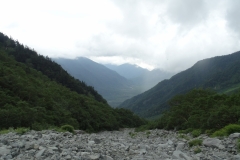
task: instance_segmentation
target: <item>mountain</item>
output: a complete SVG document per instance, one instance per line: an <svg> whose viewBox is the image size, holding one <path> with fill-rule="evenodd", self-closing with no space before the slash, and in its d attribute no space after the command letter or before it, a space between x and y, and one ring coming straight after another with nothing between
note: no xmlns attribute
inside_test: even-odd
<svg viewBox="0 0 240 160"><path fill-rule="evenodd" d="M127 99L132 97L140 93L137 89L132 81L127 79L122 76L121 76L116 72L108 68L89 59L81 57L80 57L76 59L69 59L59 58L53 59L57 62L73 76L81 81L85 82L85 83L94 87L108 102L111 106L116 107L122 102Z"/></svg>
<svg viewBox="0 0 240 160"><path fill-rule="evenodd" d="M139 66L126 63L125 64L119 65L105 64L105 66L115 71L122 76L132 81L138 87L141 92L143 92L155 86L156 84L165 79L169 79L173 74L173 73L163 71L159 69L155 69L151 71L148 70L140 67Z"/></svg>
<svg viewBox="0 0 240 160"><path fill-rule="evenodd" d="M106 64L104 65L108 68L115 71L120 75L128 79L131 79L136 78L148 72L148 70L140 67L139 66L126 63L121 65Z"/></svg>
<svg viewBox="0 0 240 160"><path fill-rule="evenodd" d="M160 115L163 111L169 107L168 104L169 99L178 94L182 94L186 92L195 88L210 88L218 92L225 93L232 92L240 87L240 52L238 52L228 55L215 57L199 61L194 65L190 68L175 75L168 80L164 80L159 83L154 87L147 91L130 99L127 100L120 105L120 107L129 109L139 115L143 117L152 118Z"/></svg>
<svg viewBox="0 0 240 160"><path fill-rule="evenodd" d="M111 130L126 127L135 127L145 123L145 121L141 119L128 110L122 109L114 109L108 105L104 99L91 87L73 78L57 64L46 57L39 55L34 51L0 33L0 107L0 129L12 127L28 127L36 130L47 129L50 127L65 125L66 124L72 125L76 129L80 129L88 131L92 131Z"/></svg>

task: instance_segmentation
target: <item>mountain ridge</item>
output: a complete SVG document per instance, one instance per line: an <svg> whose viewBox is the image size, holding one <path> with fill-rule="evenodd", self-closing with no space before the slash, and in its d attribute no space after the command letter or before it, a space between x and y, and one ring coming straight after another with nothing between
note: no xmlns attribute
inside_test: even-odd
<svg viewBox="0 0 240 160"><path fill-rule="evenodd" d="M99 64L87 58L78 57L77 59L56 58L55 61L61 65L73 76L81 81L83 81L89 85L93 86L108 102L111 106L115 107L125 100L140 93L135 86L133 82L118 74L117 72L110 69L101 64Z"/></svg>
<svg viewBox="0 0 240 160"><path fill-rule="evenodd" d="M164 110L168 108L167 102L169 99L177 94L181 94L185 93L190 90L196 88L211 88L217 91L220 91L226 88L236 84L240 83L240 75L239 71L240 67L240 51L227 55L219 56L198 61L191 67L173 76L168 80L164 80L160 82L154 87L147 91L123 102L119 107L127 108L133 111L137 114L143 117L153 117L161 114ZM224 78L220 75L225 73Z"/></svg>

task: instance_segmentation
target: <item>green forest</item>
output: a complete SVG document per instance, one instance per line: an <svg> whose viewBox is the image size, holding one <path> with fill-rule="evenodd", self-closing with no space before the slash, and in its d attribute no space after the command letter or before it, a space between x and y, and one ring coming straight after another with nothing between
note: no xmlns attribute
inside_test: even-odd
<svg viewBox="0 0 240 160"><path fill-rule="evenodd" d="M131 111L124 109L113 109L107 104L105 99L95 91L93 87L87 86L85 83L75 79L71 76L56 63L49 58L38 54L34 51L16 41L15 41L1 33L0 34L0 116L0 129L6 129L10 127L27 127L31 129L38 130L46 129L53 126L61 126L67 124L71 125L76 129L80 129L92 132L104 130L113 130L125 127L136 127L146 123L146 121L133 114Z"/></svg>
<svg viewBox="0 0 240 160"><path fill-rule="evenodd" d="M170 130L188 130L199 129L202 131L212 130L213 131L218 130L230 124L240 124L240 91L237 92L230 95L223 94L219 94L211 90L194 89L185 94L178 95L172 98L169 102L170 107L169 110L165 111L158 120L154 121L147 126L148 129L158 128Z"/></svg>

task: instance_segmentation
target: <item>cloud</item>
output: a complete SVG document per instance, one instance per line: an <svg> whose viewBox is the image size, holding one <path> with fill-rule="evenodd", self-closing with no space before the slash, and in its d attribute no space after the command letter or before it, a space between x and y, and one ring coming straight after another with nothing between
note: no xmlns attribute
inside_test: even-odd
<svg viewBox="0 0 240 160"><path fill-rule="evenodd" d="M4 1L0 14L1 21L0 26L0 31L33 48L41 54L53 57L58 57L73 58L81 56L90 58L100 63L111 63L120 64L126 62L134 64L138 64L150 68L157 67L169 71L178 72L191 66L199 60L219 55L229 54L240 49L240 30L239 12L240 1L218 0L181 0L153 0L149 1L143 0L104 0L100 1L96 0L71 0L67 1L59 0L54 0L50 1L44 0L40 1L22 0L21 2L16 0ZM13 12L8 12L10 7Z"/></svg>
<svg viewBox="0 0 240 160"><path fill-rule="evenodd" d="M238 34L239 37L240 35L240 17L239 19L240 12L239 7L240 9L240 1L230 1L228 5L228 8L226 12L226 17L228 24L229 27L237 34Z"/></svg>

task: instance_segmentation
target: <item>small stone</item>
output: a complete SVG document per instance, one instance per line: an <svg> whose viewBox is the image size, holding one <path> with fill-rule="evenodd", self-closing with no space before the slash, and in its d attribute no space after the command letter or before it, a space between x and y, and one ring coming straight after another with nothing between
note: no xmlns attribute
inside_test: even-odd
<svg viewBox="0 0 240 160"><path fill-rule="evenodd" d="M36 158L40 158L46 149L44 148L45 149L41 149L35 156Z"/></svg>

